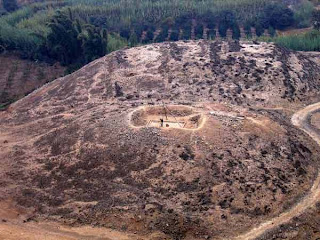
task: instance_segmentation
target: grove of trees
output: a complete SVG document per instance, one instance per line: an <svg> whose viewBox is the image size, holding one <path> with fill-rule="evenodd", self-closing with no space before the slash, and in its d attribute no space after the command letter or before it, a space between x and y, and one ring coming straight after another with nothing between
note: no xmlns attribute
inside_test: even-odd
<svg viewBox="0 0 320 240"><path fill-rule="evenodd" d="M276 34L276 30L280 30L293 26L297 26L297 19L303 19L314 23L314 27L318 28L318 15L315 13L311 21L310 4L292 9L278 1L260 0L204 0L200 1L192 0L169 1L161 0L134 0L130 1L124 0L63 0L37 3L0 17L0 50L18 50L23 57L46 61L58 61L65 65L80 66L124 45L133 46L155 42L186 40L193 38L200 39L205 36L209 39L214 39L218 33L222 37L226 37L229 30L233 39L239 39L241 34L240 28L243 27L245 33L248 38L252 37L252 28L259 38L267 30L272 37ZM4 0L7 4L16 2L13 0ZM11 10L16 10L12 4Z"/></svg>
<svg viewBox="0 0 320 240"><path fill-rule="evenodd" d="M55 14L48 25L51 31L47 37L45 47L50 57L59 61L64 65L68 65L76 63L79 64L84 64L105 55L107 51L107 43L108 35L106 29L101 29L89 24L81 24L79 20L74 20L71 12L69 9L68 14L59 11Z"/></svg>

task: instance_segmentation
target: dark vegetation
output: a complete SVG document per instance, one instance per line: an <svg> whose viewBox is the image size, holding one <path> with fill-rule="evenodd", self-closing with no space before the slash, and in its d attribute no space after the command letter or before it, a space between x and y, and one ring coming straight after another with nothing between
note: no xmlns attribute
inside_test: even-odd
<svg viewBox="0 0 320 240"><path fill-rule="evenodd" d="M11 12L12 12L18 9L18 6L16 0L3 0L3 7L6 11Z"/></svg>
<svg viewBox="0 0 320 240"><path fill-rule="evenodd" d="M319 31L320 29L320 10L314 10L312 16L312 22L315 29Z"/></svg>
<svg viewBox="0 0 320 240"><path fill-rule="evenodd" d="M82 65L102 56L104 56L107 52L107 40L108 38L106 29L101 29L89 24L81 24L79 20L74 20L74 19L70 10L67 15L58 11L52 18L48 25L51 30L46 39L46 45L43 50L46 51L48 57L58 60L62 65L70 65L75 63Z"/></svg>
<svg viewBox="0 0 320 240"><path fill-rule="evenodd" d="M275 42L280 45L297 51L320 51L320 10L313 10L311 14L312 18L311 16L310 22L312 23L313 28L314 29L310 31L305 33L293 35L281 36L275 36L270 34L271 38L269 37L265 38L261 38L261 40L266 41L270 41Z"/></svg>

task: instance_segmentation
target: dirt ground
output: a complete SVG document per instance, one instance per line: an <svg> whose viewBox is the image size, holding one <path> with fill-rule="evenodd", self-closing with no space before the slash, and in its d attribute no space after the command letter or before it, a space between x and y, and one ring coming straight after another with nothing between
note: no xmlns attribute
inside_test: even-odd
<svg viewBox="0 0 320 240"><path fill-rule="evenodd" d="M34 90L43 86L44 84L64 75L65 68L62 67L57 64L52 66L44 63L40 63L28 60L23 60L16 56L12 54L0 54L0 59L1 63L0 68L0 107L3 103L5 105L11 102L21 98L28 94Z"/></svg>
<svg viewBox="0 0 320 240"><path fill-rule="evenodd" d="M308 134L291 123L291 116L301 108L319 100L319 80L320 67L306 55L289 51L268 43L205 41L188 41L184 42L154 44L116 52L95 61L76 72L63 78L57 79L10 106L6 111L0 113L0 158L2 167L0 171L0 194L2 203L9 202L13 207L25 211L16 221L2 216L1 228L10 233L19 234L14 229L24 225L53 237L57 235L69 238L83 239L97 231L94 235L97 239L113 239L112 233L124 239L225 239L237 237L291 209L309 193L317 176L319 167L319 147ZM146 121L163 115L162 111L154 111L164 105L169 107L172 122L175 118L190 121L190 113L200 113L204 120L197 128L164 128L145 125ZM150 109L149 114L140 113L132 126L132 113L144 107ZM194 110L189 113L173 106L183 106ZM21 228L26 237L34 233L26 232Z"/></svg>

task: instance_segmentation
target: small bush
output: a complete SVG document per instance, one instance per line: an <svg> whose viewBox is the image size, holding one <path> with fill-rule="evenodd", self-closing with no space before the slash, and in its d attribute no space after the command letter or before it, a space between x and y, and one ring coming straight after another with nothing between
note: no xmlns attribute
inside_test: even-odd
<svg viewBox="0 0 320 240"><path fill-rule="evenodd" d="M294 17L295 25L300 28L304 28L312 26L311 25L312 14L314 7L314 6L311 2L307 1L304 1L298 5L297 6L295 9L294 13Z"/></svg>
<svg viewBox="0 0 320 240"><path fill-rule="evenodd" d="M274 28L270 26L268 30L269 35L272 37L274 37L276 34L276 32Z"/></svg>

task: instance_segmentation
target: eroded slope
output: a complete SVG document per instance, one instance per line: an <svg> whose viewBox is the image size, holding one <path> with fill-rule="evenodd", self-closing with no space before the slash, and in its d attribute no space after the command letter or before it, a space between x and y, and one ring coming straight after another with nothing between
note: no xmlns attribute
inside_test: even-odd
<svg viewBox="0 0 320 240"><path fill-rule="evenodd" d="M318 169L318 148L306 134L292 126L290 122L290 110L281 107L293 107L316 99L319 86L319 66L300 53L289 52L273 45L230 42L189 41L185 42L156 44L116 52L92 63L73 74L52 82L11 106L7 112L1 113L0 158L4 167L0 176L2 183L0 187L3 198L11 198L22 206L34 208L34 218L54 219L68 223L91 224L116 228L122 230L145 232L162 231L168 238L177 239L211 238L216 239L234 235L247 229L254 224L276 215L287 209L306 193L312 184ZM161 106L166 105L185 105L200 109L206 120L202 127L196 131L180 129L165 129L152 127L130 128L130 113L142 105Z"/></svg>

